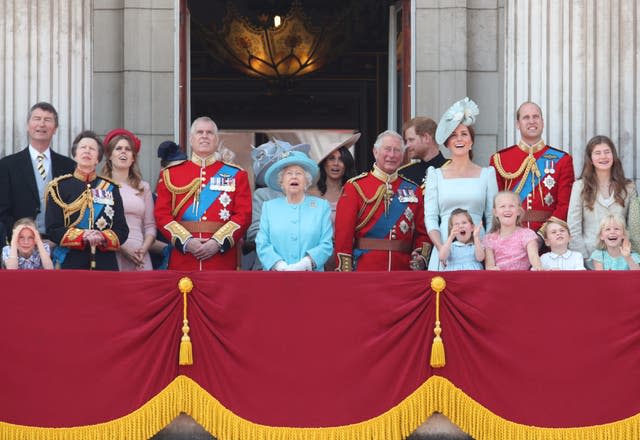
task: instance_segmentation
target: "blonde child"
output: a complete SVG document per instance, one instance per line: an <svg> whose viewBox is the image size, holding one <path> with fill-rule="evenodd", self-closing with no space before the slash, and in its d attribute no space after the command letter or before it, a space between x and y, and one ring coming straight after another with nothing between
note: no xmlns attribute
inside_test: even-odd
<svg viewBox="0 0 640 440"><path fill-rule="evenodd" d="M23 218L15 221L12 235L11 244L2 248L2 256L3 266L7 269L53 269L53 264L49 254L50 250L48 244L44 243L41 238L35 223L31 218Z"/></svg>
<svg viewBox="0 0 640 440"><path fill-rule="evenodd" d="M552 217L547 223L544 232L544 240L546 245L550 248L550 252L543 254L540 258L541 263L544 270L585 270L582 253L569 250L568 248L571 237L567 223L559 219Z"/></svg>
<svg viewBox="0 0 640 440"><path fill-rule="evenodd" d="M604 217L600 223L599 237L596 250L591 255L591 259L595 270L640 270L640 255L631 251L631 245L626 228L624 219L618 215L611 214Z"/></svg>
<svg viewBox="0 0 640 440"><path fill-rule="evenodd" d="M487 270L543 270L538 253L537 234L531 230L520 226L523 213L518 195L509 191L501 191L494 197L492 229L485 237L483 242L485 249L485 265Z"/></svg>
<svg viewBox="0 0 640 440"><path fill-rule="evenodd" d="M453 210L450 216L448 230L450 231L447 241L441 246L439 254L440 261L444 271L465 270L483 270L482 260L484 262L485 255L480 236L481 224L474 226L472 218L466 210L458 208Z"/></svg>

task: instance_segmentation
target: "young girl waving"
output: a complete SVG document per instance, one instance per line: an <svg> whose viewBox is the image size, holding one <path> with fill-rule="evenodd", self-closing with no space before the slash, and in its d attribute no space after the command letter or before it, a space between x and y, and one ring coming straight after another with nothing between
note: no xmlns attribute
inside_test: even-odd
<svg viewBox="0 0 640 440"><path fill-rule="evenodd" d="M466 209L457 208L452 211L449 220L449 236L447 240L441 247L439 256L441 260L441 264L444 271L465 270L483 270L482 262L485 257L485 252L481 242L480 233L482 226L481 221L476 227L470 215Z"/></svg>
<svg viewBox="0 0 640 440"><path fill-rule="evenodd" d="M486 270L543 270L538 253L538 245L536 233L527 228L520 227L522 212L521 204L518 195L509 191L502 191L495 195L493 211L494 216L490 232L485 236L484 241L486 260Z"/></svg>
<svg viewBox="0 0 640 440"><path fill-rule="evenodd" d="M603 218L600 224L599 239L597 244L597 248L591 255L591 259L595 270L640 270L640 255L631 251L631 246L626 229L624 220L621 216L612 214Z"/></svg>

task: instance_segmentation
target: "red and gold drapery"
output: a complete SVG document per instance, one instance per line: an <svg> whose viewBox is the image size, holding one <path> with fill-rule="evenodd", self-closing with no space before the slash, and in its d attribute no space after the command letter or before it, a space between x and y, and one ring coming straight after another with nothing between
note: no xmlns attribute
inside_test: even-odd
<svg viewBox="0 0 640 440"><path fill-rule="evenodd" d="M3 271L0 275L2 306L0 310L0 438L66 439L71 438L147 438L164 427L183 410L221 440L236 438L280 439L285 438L325 439L404 438L436 410L442 413L475 438L640 439L640 275L630 272L581 272L524 273L462 272L444 274L447 285L440 299L440 315L447 365L438 369L429 366L435 318L435 295L429 286L434 273L286 273L252 272L182 273L173 272L121 273ZM178 365L183 322L183 295L176 286L185 274L195 285L187 298L193 365Z"/></svg>

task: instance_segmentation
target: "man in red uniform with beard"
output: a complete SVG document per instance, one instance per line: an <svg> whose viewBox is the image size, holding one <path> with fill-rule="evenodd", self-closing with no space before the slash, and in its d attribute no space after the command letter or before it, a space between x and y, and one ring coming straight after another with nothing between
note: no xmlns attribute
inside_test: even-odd
<svg viewBox="0 0 640 440"><path fill-rule="evenodd" d="M421 188L415 183L399 176L397 171L403 161L404 147L401 135L390 130L380 134L374 145L373 152L375 159L373 170L356 177L346 183L338 203L335 224L335 245L338 271L410 270L411 252L429 242L426 232L424 220L424 201Z"/></svg>
<svg viewBox="0 0 640 440"><path fill-rule="evenodd" d="M572 158L569 154L546 145L542 137L544 122L540 107L532 102L525 102L516 111L516 125L521 135L521 139L517 144L502 150L492 156L490 163L496 170L498 189L512 191L519 195L524 211L523 225L543 234L546 221L553 217L566 221L572 185L575 179Z"/></svg>
<svg viewBox="0 0 640 440"><path fill-rule="evenodd" d="M237 266L237 242L242 237L251 221L251 195L247 173L238 166L221 161L218 149L218 130L216 124L209 117L200 117L194 121L191 127L190 142L192 150L191 160L176 162L161 172L157 188L158 195L155 207L155 216L158 227L174 246L170 258L168 269L185 270L235 270Z"/></svg>

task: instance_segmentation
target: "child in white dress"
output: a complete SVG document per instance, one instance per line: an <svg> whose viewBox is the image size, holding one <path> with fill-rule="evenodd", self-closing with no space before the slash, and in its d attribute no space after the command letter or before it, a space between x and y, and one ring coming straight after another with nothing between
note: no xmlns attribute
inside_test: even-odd
<svg viewBox="0 0 640 440"><path fill-rule="evenodd" d="M447 240L442 246L439 254L441 267L446 271L467 270L483 270L482 262L486 256L481 242L480 233L482 226L482 222L475 226L468 210L458 208L453 210L450 216L448 228L450 232Z"/></svg>
<svg viewBox="0 0 640 440"><path fill-rule="evenodd" d="M543 254L540 258L544 270L585 270L582 253L569 250L568 248L571 237L567 223L559 219L553 217L548 220L544 233L545 244L550 248L550 252Z"/></svg>

